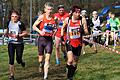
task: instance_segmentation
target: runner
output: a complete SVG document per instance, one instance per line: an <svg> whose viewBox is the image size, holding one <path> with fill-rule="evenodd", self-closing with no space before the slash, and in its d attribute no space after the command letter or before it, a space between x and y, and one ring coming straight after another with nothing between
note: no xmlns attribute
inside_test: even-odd
<svg viewBox="0 0 120 80"><path fill-rule="evenodd" d="M87 23L85 18L82 18L80 21L80 12L81 10L79 6L73 6L71 10L72 10L72 12L69 18L66 18L64 22L63 26L61 30L61 38L63 43L65 43L63 38L64 30L67 29L67 38L66 42L67 56L68 60L67 61L67 71L68 69L67 74L67 80L73 80L73 77L75 72L77 68L77 63L81 52L82 46L82 37L83 31L84 29L85 33L88 33L87 27Z"/></svg>
<svg viewBox="0 0 120 80"><path fill-rule="evenodd" d="M58 12L54 14L55 18L56 19L58 23L57 30L55 37L55 41L56 53L56 65L60 65L60 59L59 61L60 55L60 53L59 46L61 42L61 27L63 26L63 22L65 19L65 18L69 16L69 13L65 12L64 5L59 5L58 8ZM63 53L65 60L66 58L66 54L65 45L63 44L61 44L61 49Z"/></svg>
<svg viewBox="0 0 120 80"><path fill-rule="evenodd" d="M86 10L82 10L81 13L81 17L85 18L87 22L87 25L89 34L91 34L91 28L93 25L92 21L87 14L87 11ZM82 49L83 54L85 54L85 46L89 44L90 47L93 45L83 40ZM86 38L89 39L91 38ZM85 34L84 33L84 35L85 35Z"/></svg>
<svg viewBox="0 0 120 80"><path fill-rule="evenodd" d="M38 54L39 60L39 64L40 62L39 68L40 73L44 65L44 80L48 79L48 70L50 62L50 57L52 53L53 43L52 37L53 33L53 31L55 24L54 18L52 14L51 14L53 10L53 3L49 2L46 2L44 6L45 7L44 9L44 13L40 16L39 17L35 22L33 25L33 29L39 33L40 35L38 41L38 50L39 56ZM43 61L44 51L45 49L45 62L43 65ZM38 29L37 26L39 24L40 22L40 25Z"/></svg>
<svg viewBox="0 0 120 80"><path fill-rule="evenodd" d="M16 53L16 59L18 64L21 64L22 67L25 67L25 61L24 63L22 59L24 47L23 38L21 38L27 35L27 32L25 26L20 20L20 16L18 12L19 11L13 10L12 12L11 10L10 17L10 21L8 21L7 28L7 32L6 30L5 36L9 37L8 38L8 48L9 62L9 75L10 73L9 79L11 80L15 80L14 77L15 70L13 69L15 68L14 65L14 61L15 51Z"/></svg>
<svg viewBox="0 0 120 80"><path fill-rule="evenodd" d="M104 25L103 22L102 18L99 17L97 11L93 11L92 14L93 18L92 16L93 29L93 34L97 34L102 32L101 29L102 26ZM101 44L102 43L101 39L101 35L99 36L93 37L93 41ZM97 47L95 43L93 46L94 48L96 54L97 52Z"/></svg>

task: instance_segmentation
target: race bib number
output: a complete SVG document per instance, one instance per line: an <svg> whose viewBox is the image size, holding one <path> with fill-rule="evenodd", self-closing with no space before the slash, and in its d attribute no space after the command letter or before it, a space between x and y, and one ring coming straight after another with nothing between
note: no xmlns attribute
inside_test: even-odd
<svg viewBox="0 0 120 80"><path fill-rule="evenodd" d="M45 24L43 30L44 31L48 33L52 33L53 31L53 24Z"/></svg>
<svg viewBox="0 0 120 80"><path fill-rule="evenodd" d="M17 35L18 35L18 31L12 30L8 33L10 34L9 39L9 40L16 41L17 41L17 38L13 37Z"/></svg>
<svg viewBox="0 0 120 80"><path fill-rule="evenodd" d="M78 27L70 27L69 30L70 38L73 39L80 38L81 36L80 32L80 28Z"/></svg>

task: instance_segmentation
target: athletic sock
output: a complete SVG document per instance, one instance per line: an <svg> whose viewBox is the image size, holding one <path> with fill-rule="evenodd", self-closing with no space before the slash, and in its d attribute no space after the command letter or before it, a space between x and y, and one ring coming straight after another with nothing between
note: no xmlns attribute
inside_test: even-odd
<svg viewBox="0 0 120 80"><path fill-rule="evenodd" d="M67 68L68 70L67 75L67 79L72 79L73 77L73 68L72 70L73 66L74 65L68 65L67 63Z"/></svg>
<svg viewBox="0 0 120 80"><path fill-rule="evenodd" d="M59 59L57 57L56 62L56 64L59 65L60 63Z"/></svg>
<svg viewBox="0 0 120 80"><path fill-rule="evenodd" d="M73 66L72 64L71 68L72 66L72 72L71 70L72 74L71 75L73 79L73 77L77 68L77 66Z"/></svg>
<svg viewBox="0 0 120 80"><path fill-rule="evenodd" d="M25 67L25 62L21 62L21 66L24 67Z"/></svg>
<svg viewBox="0 0 120 80"><path fill-rule="evenodd" d="M9 79L10 80L15 80L14 76L10 76Z"/></svg>

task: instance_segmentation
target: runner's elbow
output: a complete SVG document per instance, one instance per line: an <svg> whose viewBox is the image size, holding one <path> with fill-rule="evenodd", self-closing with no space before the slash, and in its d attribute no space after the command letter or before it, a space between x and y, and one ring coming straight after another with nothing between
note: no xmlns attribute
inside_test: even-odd
<svg viewBox="0 0 120 80"><path fill-rule="evenodd" d="M32 26L33 30L36 30L36 26L34 25Z"/></svg>

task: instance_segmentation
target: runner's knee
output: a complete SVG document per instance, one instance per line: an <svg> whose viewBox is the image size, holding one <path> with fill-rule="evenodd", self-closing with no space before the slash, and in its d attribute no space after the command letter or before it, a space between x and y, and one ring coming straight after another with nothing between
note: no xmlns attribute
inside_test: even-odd
<svg viewBox="0 0 120 80"><path fill-rule="evenodd" d="M70 64L72 64L73 60L73 59L68 57L67 63Z"/></svg>
<svg viewBox="0 0 120 80"><path fill-rule="evenodd" d="M45 68L49 68L49 62L45 62L44 67Z"/></svg>

